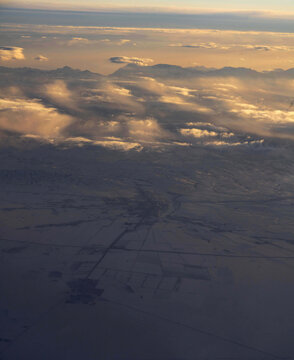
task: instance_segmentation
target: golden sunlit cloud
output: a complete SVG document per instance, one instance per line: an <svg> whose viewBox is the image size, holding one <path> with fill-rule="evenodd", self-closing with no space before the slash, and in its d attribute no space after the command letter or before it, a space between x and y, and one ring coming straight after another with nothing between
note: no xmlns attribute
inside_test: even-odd
<svg viewBox="0 0 294 360"><path fill-rule="evenodd" d="M74 120L69 116L64 114L60 114L54 107L47 107L37 100L25 99L21 98L21 99L16 98L14 99L0 99L0 108L1 112L0 117L0 129L3 130L16 132L22 134L29 134L38 135L46 138L59 137L64 129Z"/></svg>
<svg viewBox="0 0 294 360"><path fill-rule="evenodd" d="M24 54L23 53L23 48L19 47L4 46L0 46L0 60L4 61L19 60L24 60L25 58Z"/></svg>

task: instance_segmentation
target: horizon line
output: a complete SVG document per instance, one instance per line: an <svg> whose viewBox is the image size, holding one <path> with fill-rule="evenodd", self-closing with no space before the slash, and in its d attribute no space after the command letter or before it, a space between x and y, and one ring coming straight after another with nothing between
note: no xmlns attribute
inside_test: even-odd
<svg viewBox="0 0 294 360"><path fill-rule="evenodd" d="M93 11L99 13L112 13L135 14L150 14L154 15L158 14L182 15L235 15L239 16L246 15L259 18L280 19L278 18L287 19L294 19L294 11L284 11L260 9L225 9L213 8L179 7L172 6L168 7L154 6L137 6L133 7L123 6L115 6L111 7L103 6L83 7L75 6L70 8L64 5L47 6L33 7L23 5L21 6L4 6L0 4L0 9L4 10L29 11L42 11L75 12L73 13L80 12L89 13Z"/></svg>

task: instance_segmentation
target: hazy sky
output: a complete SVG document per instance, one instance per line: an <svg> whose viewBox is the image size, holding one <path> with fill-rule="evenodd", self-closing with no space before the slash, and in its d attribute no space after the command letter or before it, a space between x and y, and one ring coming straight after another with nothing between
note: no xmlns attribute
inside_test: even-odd
<svg viewBox="0 0 294 360"><path fill-rule="evenodd" d="M120 62L112 62L108 59L118 57L148 59L155 65L160 63L178 65L186 67L196 66L217 67L229 66L240 67L249 67L260 71L278 68L286 69L294 67L294 4L288 0L278 0L251 0L231 1L213 0L205 4L203 0L165 0L157 1L153 0L136 2L132 0L110 0L106 3L102 1L87 0L83 2L76 0L45 1L27 0L17 0L4 3L12 7L17 5L25 7L42 8L38 10L3 8L0 12L1 34L0 53L0 65L15 67L25 66L46 69L68 66L105 74L111 73L125 64ZM161 6L161 10L174 9L178 6L201 8L210 7L211 11L204 11L197 14L187 11L186 15L179 11L172 14L156 12L156 6ZM78 10L81 3L84 8L99 7L103 9L112 9L117 11L107 13L100 11L58 11L60 8ZM252 11L231 13L231 9L264 9L265 12ZM140 13L136 14L127 10L136 11L136 6L140 6ZM154 13L142 13L149 7ZM283 11L282 15L275 15L274 10ZM120 12L120 6L125 6L125 12ZM45 10L45 6L57 9Z"/></svg>
<svg viewBox="0 0 294 360"><path fill-rule="evenodd" d="M109 1L86 0L82 2L79 0L60 0L62 1L54 0L49 1L47 0L21 0L13 1L2 0L0 3L6 6L16 6L36 8L42 8L46 7L49 8L82 8L93 7L97 8L101 7L105 8L120 7L153 7L174 8L172 7L181 8L209 9L220 10L255 10L276 11L283 12L294 11L294 4L293 0L237 0L227 0L229 1L221 0L186 0L182 1L178 0L141 0L140 2L132 0L107 0Z"/></svg>

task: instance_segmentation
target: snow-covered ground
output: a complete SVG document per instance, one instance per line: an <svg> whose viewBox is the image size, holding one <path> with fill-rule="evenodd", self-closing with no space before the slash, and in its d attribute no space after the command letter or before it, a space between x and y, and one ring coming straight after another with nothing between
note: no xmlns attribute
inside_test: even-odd
<svg viewBox="0 0 294 360"><path fill-rule="evenodd" d="M65 360L204 360L227 359L250 360L292 359L294 354L294 286L294 221L294 178L293 145L291 140L278 137L264 137L264 142L253 143L260 140L260 133L250 140L247 133L228 135L236 129L223 130L219 125L205 124L181 125L185 129L197 129L187 141L170 134L180 127L180 122L168 124L161 118L160 129L151 122L143 123L143 128L151 124L153 131L162 133L160 139L147 133L141 138L142 122L133 127L133 119L128 123L128 132L119 141L138 141L138 145L126 150L98 143L101 139L77 140L79 127L68 131L78 144L74 145L68 139L46 140L26 134L3 135L0 156L0 287L0 357L4 360L20 359ZM199 140L199 134L204 137L220 137L225 144L210 146ZM67 114L74 108L67 98Z"/></svg>

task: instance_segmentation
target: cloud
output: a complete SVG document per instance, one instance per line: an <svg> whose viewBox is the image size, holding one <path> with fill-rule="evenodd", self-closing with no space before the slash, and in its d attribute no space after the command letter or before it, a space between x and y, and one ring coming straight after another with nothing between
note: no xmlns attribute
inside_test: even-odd
<svg viewBox="0 0 294 360"><path fill-rule="evenodd" d="M56 103L63 105L67 105L72 104L72 98L73 94L69 90L66 84L63 80L56 80L54 81L49 83L43 86L42 90L41 90L43 94L45 94L48 98Z"/></svg>
<svg viewBox="0 0 294 360"><path fill-rule="evenodd" d="M57 109L52 107L48 107L44 105L37 99L15 98L9 99L0 99L0 130L16 132L22 134L27 134L38 135L46 138L57 137L61 136L63 131L73 120L71 116L59 113Z"/></svg>
<svg viewBox="0 0 294 360"><path fill-rule="evenodd" d="M139 26L141 27L97 26L90 26L52 25L17 24L11 24L8 23L1 25L5 31L29 31L33 33L39 33L56 34L57 32L60 34L72 34L72 37L82 37L86 34L115 34L119 36L122 34L135 34L139 33L152 34L163 34L167 35L170 41L170 35L183 35L185 42L190 35L193 40L192 45L195 41L195 37L206 38L213 38L219 40L221 38L225 40L229 40L238 38L243 44L244 40L248 44L248 39L266 38L272 40L292 40L294 36L292 32L278 31L246 30L223 30L211 28L199 29L201 28L177 28L147 27ZM210 42L211 40L207 41L201 41L204 42ZM190 45L190 41L186 43Z"/></svg>
<svg viewBox="0 0 294 360"><path fill-rule="evenodd" d="M112 45L123 46L123 45L131 43L131 39L121 39L117 40L117 38L113 39L106 38L102 39L89 39L85 37L72 37L70 40L65 42L63 41L59 42L62 43L66 44L69 46L91 45L99 44Z"/></svg>
<svg viewBox="0 0 294 360"><path fill-rule="evenodd" d="M185 109L186 111L190 111L204 113L208 113L212 112L212 110L198 103L196 98L197 94L197 90L188 87L180 86L175 86L166 84L151 77L141 77L136 81L136 86L138 86L141 90L145 92L145 99L143 99L145 102L146 96L146 92L150 93L149 99L146 100L151 100L155 102L166 104L170 104L171 108Z"/></svg>
<svg viewBox="0 0 294 360"><path fill-rule="evenodd" d="M294 47L293 46L283 45L277 46L279 45L259 44L230 44L211 42L201 42L197 43L172 43L167 46L172 47L192 48L199 49L207 49L230 50L234 50L243 49L255 51L294 51Z"/></svg>
<svg viewBox="0 0 294 360"><path fill-rule="evenodd" d="M196 126L198 127L187 128L183 128L179 129L180 134L186 137L189 137L195 140L198 145L206 146L219 147L223 147L252 146L256 147L259 146L263 146L264 142L264 139L256 139L249 136L244 136L244 134L238 135L228 131L227 129L210 123L205 123L197 122L195 123L186 123L187 126Z"/></svg>
<svg viewBox="0 0 294 360"><path fill-rule="evenodd" d="M123 45L129 43L130 43L131 40L127 39L122 39L118 41L117 44L118 45Z"/></svg>
<svg viewBox="0 0 294 360"><path fill-rule="evenodd" d="M150 118L148 119L131 119L127 121L127 126L129 134L132 138L139 140L148 141L153 141L153 140L165 137L168 134L163 130L155 119Z"/></svg>
<svg viewBox="0 0 294 360"><path fill-rule="evenodd" d="M235 45L235 47L239 47L244 48L249 50L262 51L293 51L294 49L294 47L293 46L289 46L283 45L285 46L266 45L260 45L245 44L241 45Z"/></svg>
<svg viewBox="0 0 294 360"><path fill-rule="evenodd" d="M87 102L86 106L98 109L99 108L101 113L103 112L102 107L105 110L112 112L126 112L140 114L144 113L144 107L142 103L136 100L136 99L132 94L130 90L116 83L109 80L101 80L99 84L97 84L97 88L89 89L82 99Z"/></svg>
<svg viewBox="0 0 294 360"><path fill-rule="evenodd" d="M237 136L233 132L229 132L226 128L209 123L201 122L189 122L185 124L190 128L182 128L178 131L184 136L187 136L200 139L201 138L214 138L218 137L220 139L226 139L226 140Z"/></svg>
<svg viewBox="0 0 294 360"><path fill-rule="evenodd" d="M257 109L250 109L248 105L248 109L245 109L241 110L242 115L253 117L257 121L264 121L262 120L269 121L275 123L290 123L290 122L294 123L294 111L271 110ZM235 112L238 110L232 110Z"/></svg>
<svg viewBox="0 0 294 360"><path fill-rule="evenodd" d="M23 53L23 48L19 47L4 46L0 46L0 60L4 61L19 60L24 60L25 58L25 57Z"/></svg>
<svg viewBox="0 0 294 360"><path fill-rule="evenodd" d="M87 138L79 137L74 137L70 138L67 138L66 141L67 143L71 143L79 146L92 145L96 146L100 146L114 150L121 150L125 151L134 150L138 151L142 150L142 146L138 143L134 142L124 141L123 139L111 137L105 138L102 140L92 140Z"/></svg>
<svg viewBox="0 0 294 360"><path fill-rule="evenodd" d="M231 48L231 46L227 46L215 43L216 42L207 42L209 43L205 43L187 44L178 43L174 44L169 44L170 47L179 47L188 48L207 49L218 49L227 50Z"/></svg>
<svg viewBox="0 0 294 360"><path fill-rule="evenodd" d="M192 101L190 102L187 98L175 95L163 95L157 100L160 102L169 104L173 107L177 107L183 109L187 111L190 111L202 113L209 113L214 112L210 109L197 103Z"/></svg>
<svg viewBox="0 0 294 360"><path fill-rule="evenodd" d="M69 40L67 44L70 45L68 46L79 44L77 45L84 44L89 44L89 39L80 37L74 37L70 40Z"/></svg>
<svg viewBox="0 0 294 360"><path fill-rule="evenodd" d="M109 60L110 62L118 64L134 64L142 66L146 66L150 65L153 61L152 59L146 58L129 57L123 56L119 56L115 57L111 57Z"/></svg>
<svg viewBox="0 0 294 360"><path fill-rule="evenodd" d="M40 54L38 55L34 58L34 60L42 62L44 61L48 61L48 58L47 57Z"/></svg>
<svg viewBox="0 0 294 360"><path fill-rule="evenodd" d="M219 134L213 131L203 130L195 128L191 128L193 129L180 129L180 133L185 136L192 136L196 138L205 137L215 137Z"/></svg>
<svg viewBox="0 0 294 360"><path fill-rule="evenodd" d="M247 146L254 147L254 148L263 146L264 142L264 139L259 139L261 140L255 140L239 142L234 142L220 141L222 140L216 141L212 141L204 143L205 146L220 147L233 147L242 146L249 147Z"/></svg>
<svg viewBox="0 0 294 360"><path fill-rule="evenodd" d="M205 129L212 130L219 132L225 132L229 130L224 127L221 127L211 123L203 122L187 122L186 125L190 127L196 127L201 129Z"/></svg>

